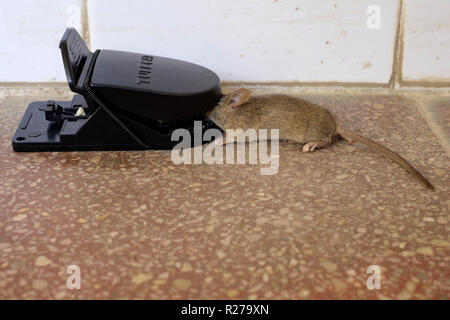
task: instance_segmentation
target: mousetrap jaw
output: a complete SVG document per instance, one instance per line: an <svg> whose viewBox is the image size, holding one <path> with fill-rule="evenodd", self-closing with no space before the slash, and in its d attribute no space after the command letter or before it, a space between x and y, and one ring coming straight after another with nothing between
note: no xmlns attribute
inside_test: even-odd
<svg viewBox="0 0 450 320"><path fill-rule="evenodd" d="M179 142L170 140L173 130L184 128L193 133L195 120L202 120L202 131L216 127L213 123L205 118L205 113L216 105L222 96L219 77L213 72L196 64L163 57L111 50L97 50L91 53L86 44L75 29L67 28L60 42L60 48L69 87L75 94L71 101L44 101L32 102L28 107L12 139L13 150L20 152L55 151L117 150L170 149Z"/></svg>

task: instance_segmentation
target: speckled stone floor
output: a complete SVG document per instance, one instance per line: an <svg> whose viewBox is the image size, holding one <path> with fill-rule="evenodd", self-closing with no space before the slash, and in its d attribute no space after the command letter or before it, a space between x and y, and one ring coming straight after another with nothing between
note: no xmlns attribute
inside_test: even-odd
<svg viewBox="0 0 450 320"><path fill-rule="evenodd" d="M450 102L448 92L431 93L410 91L393 94L388 91L360 90L355 92L280 88L272 90L297 94L330 108L344 126L374 139L404 156L436 186L436 192L428 191L396 164L360 145L349 145L342 141L327 149L308 154L300 153L300 146L290 143L280 144L280 172L272 176L260 176L261 165L173 165L169 151L33 153L13 153L11 139L27 105L30 101L69 98L68 90L59 88L0 88L0 299L56 299L103 299L107 298L186 299L258 298L271 299L446 299L450 298L450 224L449 124ZM81 271L81 290L66 289L66 267L77 264ZM381 290L369 290L366 285L369 265L378 265L381 269ZM255 93L262 93L268 89L254 87Z"/></svg>

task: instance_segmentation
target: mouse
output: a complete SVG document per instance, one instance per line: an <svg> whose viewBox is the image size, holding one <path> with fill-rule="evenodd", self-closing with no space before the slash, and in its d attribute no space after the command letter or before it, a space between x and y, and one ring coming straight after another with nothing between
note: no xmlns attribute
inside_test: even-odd
<svg viewBox="0 0 450 320"><path fill-rule="evenodd" d="M384 155L404 168L427 188L433 190L435 189L433 185L405 159L393 151L372 140L340 126L331 112L325 108L297 97L280 94L271 94L252 96L250 91L246 88L241 88L233 91L229 94L223 96L212 110L207 113L207 118L216 124L225 133L213 142L218 145L223 145L233 142L235 137L226 139L226 129L279 129L279 139L296 142L303 145L302 152L312 152L320 148L326 148L339 139L343 139L350 143L358 142Z"/></svg>

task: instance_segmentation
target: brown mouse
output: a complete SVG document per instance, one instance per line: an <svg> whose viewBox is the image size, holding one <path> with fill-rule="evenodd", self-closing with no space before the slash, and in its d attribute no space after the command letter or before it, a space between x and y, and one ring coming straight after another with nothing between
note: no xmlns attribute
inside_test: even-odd
<svg viewBox="0 0 450 320"><path fill-rule="evenodd" d="M303 152L311 152L318 148L328 147L337 138L341 137L351 143L356 141L366 145L370 148L383 154L404 168L428 188L434 190L434 186L403 158L387 148L371 140L339 126L330 112L322 107L295 97L277 94L265 95L251 97L249 89L241 88L223 97L215 108L208 114L208 118L223 130L230 129L279 129L280 140L290 140L303 144ZM217 143L224 144L235 141L228 141L225 135Z"/></svg>

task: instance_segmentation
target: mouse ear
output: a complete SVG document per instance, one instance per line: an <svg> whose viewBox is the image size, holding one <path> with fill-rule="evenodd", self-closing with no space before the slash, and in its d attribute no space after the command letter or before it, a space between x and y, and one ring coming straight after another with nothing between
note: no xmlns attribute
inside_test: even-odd
<svg viewBox="0 0 450 320"><path fill-rule="evenodd" d="M250 94L251 94L249 90L245 88L241 88L234 91L230 94L229 95L225 104L229 107L235 108L247 102L250 98Z"/></svg>

